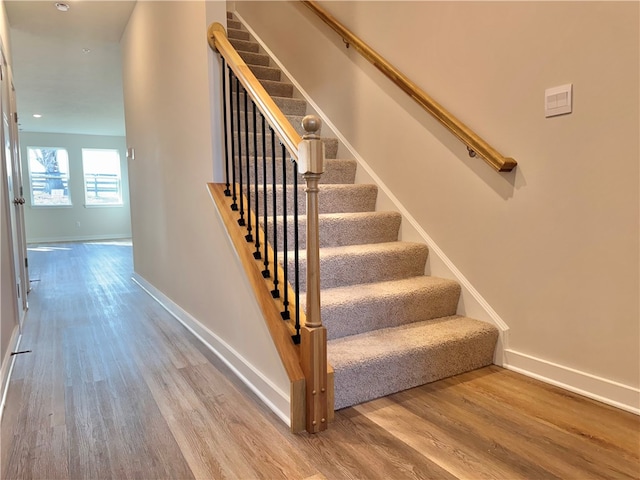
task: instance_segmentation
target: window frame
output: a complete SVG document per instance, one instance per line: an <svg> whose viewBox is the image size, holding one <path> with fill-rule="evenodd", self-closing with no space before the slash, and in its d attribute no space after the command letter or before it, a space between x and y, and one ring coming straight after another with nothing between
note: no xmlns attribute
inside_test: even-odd
<svg viewBox="0 0 640 480"><path fill-rule="evenodd" d="M124 200L122 166L122 159L120 150L116 148L101 148L87 147L81 149L81 155L83 175L84 205L87 208L124 207ZM87 179L87 175L94 175L94 180L96 187L96 194L97 192L97 181L95 176L100 175L93 172L87 173L87 170L85 162L85 152L114 152L117 158L118 171L116 181L118 197L118 201L94 202L90 201L88 184ZM102 174L106 176L110 174Z"/></svg>
<svg viewBox="0 0 640 480"><path fill-rule="evenodd" d="M30 199L30 206L34 208L69 208L73 207L73 200L71 194L71 165L69 151L67 147L43 146L27 146L27 162L29 183ZM64 151L66 155L66 178L62 179L63 183L66 179L66 189L66 195L62 195L68 199L68 203L62 203L58 204L50 203L37 203L34 193L35 192L33 175L37 172L33 172L32 165L31 150L49 150Z"/></svg>

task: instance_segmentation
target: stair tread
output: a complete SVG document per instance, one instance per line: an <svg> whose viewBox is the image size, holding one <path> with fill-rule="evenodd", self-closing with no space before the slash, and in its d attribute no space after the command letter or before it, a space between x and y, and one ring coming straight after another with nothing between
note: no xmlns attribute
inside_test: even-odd
<svg viewBox="0 0 640 480"><path fill-rule="evenodd" d="M337 191L342 191L355 190L368 191L375 190L377 193L377 186L372 184L320 184L319 187L320 191L320 195L322 195L322 191L326 191L330 190ZM298 190L304 193L305 185L298 184ZM275 189L279 191L283 189L283 184L277 184ZM293 190L293 185L287 183L286 188L289 190ZM271 185L267 185L267 191L270 191L272 187ZM258 190L262 192L263 186L259 185ZM339 212L320 212L323 213L341 213ZM354 212L344 212L347 213L356 213Z"/></svg>
<svg viewBox="0 0 640 480"><path fill-rule="evenodd" d="M392 211L371 211L369 212L355 212L333 213L322 213L318 215L319 220L328 219L332 219L348 221L365 217L379 217L394 216L402 217L399 213ZM302 214L298 215L298 219L306 219L306 215ZM286 217L290 220L294 218L293 214ZM282 222L282 216L278 216L278 220Z"/></svg>
<svg viewBox="0 0 640 480"><path fill-rule="evenodd" d="M320 256L321 262L325 258L351 256L361 256L380 255L389 252L417 251L428 252L428 247L421 243L411 242L396 241L362 245L352 245L333 247L326 247L320 248ZM306 258L306 252L300 252L300 257Z"/></svg>
<svg viewBox="0 0 640 480"><path fill-rule="evenodd" d="M327 347L329 360L337 374L341 370L354 366L382 360L391 356L404 356L426 351L465 339L470 339L480 336L498 336L497 328L489 323L458 315L445 317L422 321L399 326L375 330L356 335L344 337L328 341Z"/></svg>

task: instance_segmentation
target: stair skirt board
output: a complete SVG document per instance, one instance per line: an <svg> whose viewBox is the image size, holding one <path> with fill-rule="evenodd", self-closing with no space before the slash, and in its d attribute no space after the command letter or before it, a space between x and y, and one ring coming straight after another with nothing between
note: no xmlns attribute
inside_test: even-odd
<svg viewBox="0 0 640 480"><path fill-rule="evenodd" d="M321 314L328 333L328 361L334 367L335 408L339 409L491 364L498 339L498 330L488 323L456 315L461 289L457 282L423 275L429 249L423 244L397 241L402 216L394 212L376 211L377 185L354 184L357 165L354 160L338 158L338 139L323 137L327 159L319 193L320 229ZM283 249L282 234L285 222L289 232L293 231L293 168L289 162L285 168L286 182L285 186L279 161L275 173L277 197L275 208L270 200L267 204L268 220L263 217L263 179L267 180L267 193L271 194L273 178L270 137L266 139L264 152L260 125L254 147L254 133L245 134L244 99L240 96L240 121L234 122L233 132L241 131L243 174L246 178L246 146L252 163L257 158L257 167L250 166L249 177L253 187L258 182L258 203L261 214L260 227L270 232L276 229L279 252ZM300 120L307 110L307 103L297 95L292 86L239 22L228 19L229 36L242 57L300 133ZM305 205L304 182L301 175L298 179L300 254L301 305L305 306L306 261ZM285 192L288 206L287 217L283 217L282 196ZM293 279L293 255L290 251L287 268ZM281 158L281 150L277 141L276 157ZM232 109L237 107L234 87ZM252 110L249 106L249 124L252 125ZM254 208L255 191L249 207Z"/></svg>

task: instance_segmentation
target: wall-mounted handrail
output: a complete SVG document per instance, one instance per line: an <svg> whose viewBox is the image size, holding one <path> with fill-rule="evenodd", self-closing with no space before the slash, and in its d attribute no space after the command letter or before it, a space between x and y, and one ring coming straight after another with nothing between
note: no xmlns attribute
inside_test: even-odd
<svg viewBox="0 0 640 480"><path fill-rule="evenodd" d="M513 158L505 157L490 145L422 90L395 67L337 20L314 0L301 0L303 4L313 11L318 17L340 35L346 44L352 46L366 59L419 104L428 112L455 135L458 139L468 147L470 155L475 153L499 172L510 171L518 164Z"/></svg>

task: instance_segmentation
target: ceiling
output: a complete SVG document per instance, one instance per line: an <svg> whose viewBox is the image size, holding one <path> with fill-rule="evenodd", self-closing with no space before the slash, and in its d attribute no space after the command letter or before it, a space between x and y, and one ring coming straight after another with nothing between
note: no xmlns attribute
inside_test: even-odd
<svg viewBox="0 0 640 480"><path fill-rule="evenodd" d="M27 132L42 132L125 136L120 47L119 42L136 1L60 0L70 6L68 12L60 12L53 1L4 0L9 23L14 86L16 90L20 130ZM33 114L41 114L42 118L34 118Z"/></svg>

